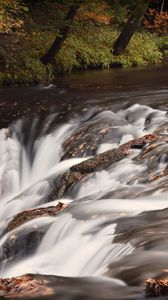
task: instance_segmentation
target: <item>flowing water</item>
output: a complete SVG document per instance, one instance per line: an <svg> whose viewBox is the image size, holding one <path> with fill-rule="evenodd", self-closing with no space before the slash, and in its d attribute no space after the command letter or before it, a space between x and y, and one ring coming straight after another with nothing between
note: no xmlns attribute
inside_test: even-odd
<svg viewBox="0 0 168 300"><path fill-rule="evenodd" d="M89 79L82 74L74 75L69 79L63 78L58 87L54 85L48 87L5 89L0 92L1 108L4 103L8 103L11 114L1 116L0 145L0 265L0 277L10 277L28 273L62 276L63 280L61 286L63 290L60 299L140 299L144 298L143 289L143 284L148 277L159 278L166 278L168 270L168 256L167 252L168 238L168 191L167 176L156 181L148 181L148 172L151 167L153 177L160 173L167 167L168 141L160 144L158 151L153 152L150 157L137 164L135 158L141 153L141 149L134 149L130 155L106 169L95 172L75 187L71 193L67 193L63 199L50 199L52 189L59 176L69 171L70 167L83 161L92 155L87 155L69 158L64 157L64 143L72 134L83 126L88 127L93 125L98 126L107 119L110 124L111 131L110 138L99 144L96 150L96 154L115 148L131 140L153 132L168 122L168 86L165 77L168 72L168 68L159 68L104 73L98 72L89 74ZM56 205L58 201L69 203L68 208L56 217L43 216L30 221L9 232L4 230L14 215L28 209ZM37 243L33 252L28 249L25 232L29 231L39 228L44 230L43 238ZM14 247L9 246L18 234L22 243ZM3 252L8 250L8 246L11 253L7 259ZM69 291L70 285L75 286L74 291ZM12 110L15 105L18 110L17 114ZM155 157L155 166L149 163ZM37 104L43 107L38 113ZM168 132L163 133L167 136Z"/></svg>

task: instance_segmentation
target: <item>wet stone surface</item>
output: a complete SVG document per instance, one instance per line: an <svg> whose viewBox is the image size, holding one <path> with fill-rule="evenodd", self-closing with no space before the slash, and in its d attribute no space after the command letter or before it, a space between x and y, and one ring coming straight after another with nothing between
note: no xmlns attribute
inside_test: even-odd
<svg viewBox="0 0 168 300"><path fill-rule="evenodd" d="M30 210L24 211L18 214L8 223L7 227L7 231L10 231L27 222L33 219L43 216L55 216L62 211L69 205L64 203L59 202L58 205L54 206L51 206L42 208L38 208Z"/></svg>
<svg viewBox="0 0 168 300"><path fill-rule="evenodd" d="M47 226L41 226L39 227L35 225L21 230L19 230L10 234L9 235L2 245L0 249L0 261L1 265L5 265L6 267L12 265L10 264L16 262L20 259L26 258L27 257L35 252L45 234L47 230Z"/></svg>
<svg viewBox="0 0 168 300"><path fill-rule="evenodd" d="M41 297L54 294L53 293L53 289L52 288L47 286L47 281L43 279L37 279L30 275L25 275L17 277L14 278L10 278L0 279L0 295L1 299L10 298L34 298Z"/></svg>
<svg viewBox="0 0 168 300"><path fill-rule="evenodd" d="M118 139L119 132L118 128L127 124L127 121L110 111L104 111L91 119L91 121L83 124L64 142L63 147L64 154L62 159L78 157L82 157L95 155L98 148L101 143L110 142L116 142L116 139Z"/></svg>

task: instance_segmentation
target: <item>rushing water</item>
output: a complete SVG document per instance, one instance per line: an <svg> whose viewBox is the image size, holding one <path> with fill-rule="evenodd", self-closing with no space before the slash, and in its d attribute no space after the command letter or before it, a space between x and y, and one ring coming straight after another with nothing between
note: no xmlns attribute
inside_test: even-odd
<svg viewBox="0 0 168 300"><path fill-rule="evenodd" d="M167 209L168 205L166 186L167 176L162 180L155 182L148 182L146 173L150 165L146 159L139 165L134 160L142 149L134 149L132 154L107 169L96 172L83 181L74 191L59 201L71 203L67 210L55 217L40 217L26 223L8 233L4 231L12 216L24 210L37 207L50 206L59 202L56 198L50 203L50 193L59 175L68 171L70 167L88 158L88 156L62 159L64 155L63 142L82 126L88 126L110 120L112 132L109 140L100 144L96 151L97 154L119 146L130 140L152 132L162 125L168 122L168 86L165 81L165 68L161 78L153 89L147 90L144 70L142 70L144 80L140 80L137 91L138 78L135 86L131 86L129 91L124 91L122 87L110 90L110 83L98 93L91 90L85 85L82 93L77 89L59 88L52 86L45 88L27 89L26 103L35 101L40 103L40 99L44 97L49 108L42 116L35 111L35 116L28 109L27 118L19 118L14 116L15 121L0 130L0 223L1 227L0 252L1 264L0 277L9 277L27 273L54 275L66 277L75 277L78 295L96 299L133 299L143 297L143 283L149 277L167 278L168 264L167 255L168 233ZM32 254L22 242L23 249L17 249L17 258L15 250L9 259L3 260L4 245L26 231L40 227L45 227L44 237ZM164 170L167 165L168 144L164 142L159 151L153 154L159 158L153 172L153 176ZM8 97L11 104L12 92L16 103L16 95L24 100L25 91L19 95L18 89L12 91L2 91L1 97ZM68 292L67 282L63 284L66 299L76 299L72 292ZM93 285L86 293L83 286L86 282ZM148 70L147 76L153 75L153 71ZM128 74L127 89L129 89L130 79ZM64 113L64 108L63 104L67 105ZM152 84L156 83L155 76ZM134 71L135 76L139 71ZM121 83L125 82L122 77ZM7 122L4 116L4 123Z"/></svg>

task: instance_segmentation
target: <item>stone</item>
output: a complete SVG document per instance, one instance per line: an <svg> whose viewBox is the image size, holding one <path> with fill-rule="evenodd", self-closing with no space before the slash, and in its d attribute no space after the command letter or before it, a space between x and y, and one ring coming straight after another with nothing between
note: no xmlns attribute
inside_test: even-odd
<svg viewBox="0 0 168 300"><path fill-rule="evenodd" d="M95 155L98 148L101 143L110 143L116 142L116 138L118 138L119 134L119 128L123 125L127 125L127 122L116 114L109 111L105 111L93 117L88 121L81 125L81 127L75 131L73 133L68 139L66 139L63 145L64 154L62 158L63 159L79 157L91 156Z"/></svg>
<svg viewBox="0 0 168 300"><path fill-rule="evenodd" d="M47 286L47 281L43 279L37 279L33 277L30 275L25 275L21 276L15 277L10 278L0 279L0 297L7 298L17 298L30 297L30 298L34 297L51 295L53 294L53 290L51 287Z"/></svg>
<svg viewBox="0 0 168 300"><path fill-rule="evenodd" d="M168 280L158 280L150 278L148 278L145 283L146 287L145 285L145 293L146 297L153 297L168 296Z"/></svg>
<svg viewBox="0 0 168 300"><path fill-rule="evenodd" d="M64 210L68 205L69 204L59 202L58 205L41 208L36 208L31 210L27 210L17 214L8 224L7 227L7 231L10 231L27 222L35 218L42 216L55 216L60 212Z"/></svg>
<svg viewBox="0 0 168 300"><path fill-rule="evenodd" d="M102 170L119 161L131 153L133 148L141 148L148 143L156 140L158 135L154 134L149 134L151 135L145 135L145 136L138 139L132 140L120 146L120 147L109 150L97 155L94 157L84 161L81 163L73 166L69 169L73 172L89 173Z"/></svg>

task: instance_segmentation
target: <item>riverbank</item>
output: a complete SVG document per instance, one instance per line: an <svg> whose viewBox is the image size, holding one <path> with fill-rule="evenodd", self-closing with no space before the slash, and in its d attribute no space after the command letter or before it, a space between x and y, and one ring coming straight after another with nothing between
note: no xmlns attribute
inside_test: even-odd
<svg viewBox="0 0 168 300"><path fill-rule="evenodd" d="M35 6L23 12L12 14L8 11L7 25L3 29L0 35L0 85L28 85L51 82L54 78L56 74L68 72L76 70L101 69L107 69L113 67L126 67L150 65L160 63L167 60L167 50L164 50L164 45L167 44L168 36L155 33L151 33L144 29L134 35L127 50L123 55L115 56L112 53L113 45L121 30L121 24L110 15L108 7L102 6L88 12L86 8L81 9L78 14L70 33L59 53L52 63L46 67L41 63L40 58L50 46L58 32L59 24L62 18L61 11L62 7L56 7L56 4L52 3L47 5L43 4L40 10Z"/></svg>

